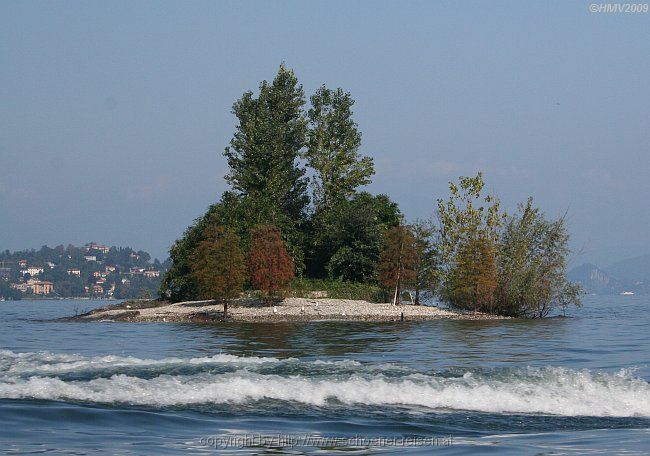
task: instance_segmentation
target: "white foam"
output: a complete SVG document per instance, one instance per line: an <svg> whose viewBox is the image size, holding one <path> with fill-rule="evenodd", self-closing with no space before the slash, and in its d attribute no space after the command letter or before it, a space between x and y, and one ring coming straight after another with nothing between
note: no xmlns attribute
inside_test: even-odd
<svg viewBox="0 0 650 456"><path fill-rule="evenodd" d="M269 399L296 402L309 405L329 406L334 400L344 404L361 404L373 406L388 406L392 405L500 413L528 413L573 416L650 417L650 385L645 380L632 376L630 372L622 371L616 374L596 373L586 370L580 371L557 367L516 369L505 375L480 376L469 373L461 377L448 378L417 374L389 379L380 374L319 377L269 375L243 369L223 374L203 373L191 375L162 375L149 379L121 374L105 378L96 378L84 381L66 381L55 377L33 376L27 378L9 375L0 378L0 398L29 398L65 401L69 400L105 403L122 403L153 406L174 406L178 405L240 403Z"/></svg>
<svg viewBox="0 0 650 456"><path fill-rule="evenodd" d="M221 353L210 356L189 358L170 357L159 359L143 359L130 356L125 357L114 355L87 357L77 354L55 354L47 352L29 352L17 353L7 350L0 350L0 374L60 374L92 370L115 369L127 367L157 367L166 366L173 367L211 365L225 364L252 365L287 363L295 363L310 364L316 366L331 366L352 368L364 366L355 360L317 360L309 362L300 361L296 358L257 357L253 356L245 357Z"/></svg>
<svg viewBox="0 0 650 456"><path fill-rule="evenodd" d="M292 361L292 359L281 360L277 358L267 357L240 357L228 354L218 354L204 357L184 358L170 357L156 360L110 355L105 356L87 357L76 354L54 354L47 352L36 352L16 353L6 350L0 350L0 374L22 374L29 373L52 374L59 374L87 370L98 370L111 368L132 367L178 366L191 365L205 365L226 363L247 364L253 364L276 363L284 361Z"/></svg>

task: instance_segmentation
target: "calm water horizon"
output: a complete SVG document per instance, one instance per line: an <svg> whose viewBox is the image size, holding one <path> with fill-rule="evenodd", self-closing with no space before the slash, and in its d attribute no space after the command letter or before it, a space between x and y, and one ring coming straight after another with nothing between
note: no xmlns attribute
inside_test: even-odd
<svg viewBox="0 0 650 456"><path fill-rule="evenodd" d="M0 452L6 454L40 453L81 454L275 453L346 453L481 454L646 454L650 452L650 343L648 336L650 296L587 296L582 309L571 309L567 317L542 320L393 322L389 323L333 322L248 324L236 323L210 325L155 323L67 323L46 321L107 304L103 301L9 301L0 303Z"/></svg>

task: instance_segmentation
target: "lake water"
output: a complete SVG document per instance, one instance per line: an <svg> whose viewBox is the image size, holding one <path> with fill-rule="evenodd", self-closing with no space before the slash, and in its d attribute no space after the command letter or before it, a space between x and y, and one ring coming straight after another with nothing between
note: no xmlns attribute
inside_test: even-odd
<svg viewBox="0 0 650 456"><path fill-rule="evenodd" d="M571 311L570 318L529 321L446 321L394 323L226 324L218 325L103 323L58 323L42 321L105 304L91 301L24 301L0 303L0 453L17 454L32 452L84 454L102 451L112 454L239 453L340 453L487 454L646 454L650 452L650 352L648 296L586 297L584 309Z"/></svg>

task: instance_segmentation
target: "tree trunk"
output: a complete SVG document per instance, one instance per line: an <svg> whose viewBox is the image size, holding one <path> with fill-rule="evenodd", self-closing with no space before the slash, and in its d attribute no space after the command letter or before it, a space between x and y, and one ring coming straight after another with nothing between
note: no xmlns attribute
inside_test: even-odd
<svg viewBox="0 0 650 456"><path fill-rule="evenodd" d="M393 305L397 305L400 297L400 278L401 268L398 268L397 278L396 282L394 299L393 304Z"/></svg>
<svg viewBox="0 0 650 456"><path fill-rule="evenodd" d="M224 301L223 308L224 308L223 315L223 319L225 320L227 319L228 307L228 302L226 301Z"/></svg>
<svg viewBox="0 0 650 456"><path fill-rule="evenodd" d="M419 287L416 287L415 292L415 300L414 304L416 305L420 305L420 292Z"/></svg>

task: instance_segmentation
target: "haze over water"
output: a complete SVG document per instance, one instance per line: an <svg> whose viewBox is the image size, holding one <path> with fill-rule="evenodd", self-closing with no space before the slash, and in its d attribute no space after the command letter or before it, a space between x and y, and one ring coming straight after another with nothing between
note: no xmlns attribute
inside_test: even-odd
<svg viewBox="0 0 650 456"><path fill-rule="evenodd" d="M163 261L172 242L227 189L223 176L229 172L222 153L235 131L231 105L247 90L256 90L261 80L273 78L281 61L294 70L309 96L323 83L350 91L356 102L353 110L363 136L362 154L374 157L377 172L369 191L386 194L399 203L408 219L432 216L435 199L447 195L447 181L484 170L489 191L500 196L509 210L531 195L552 218L568 210L573 246L580 254L575 263L592 262L604 267L618 260L650 252L650 212L644 209L649 192L650 98L650 13L612 14L590 12L588 2L437 2L261 1L239 2L50 2L0 1L0 213L0 248L15 250L93 241L142 249Z"/></svg>
<svg viewBox="0 0 650 456"><path fill-rule="evenodd" d="M35 451L86 453L101 450L123 454L163 454L181 450L187 452L215 451L208 444L248 436L323 437L340 439L327 450L311 444L283 448L294 453L356 449L363 453L396 452L461 454L467 451L507 454L562 450L566 455L592 451L610 453L625 450L641 455L650 451L650 384L647 297L629 296L595 297L587 297L584 309L571 311L571 318L522 321L441 321L400 323L214 324L54 323L41 320L72 314L103 302L81 301L29 301L0 303L3 318L0 327L0 451L11 454ZM370 439L378 437L454 439L451 447L388 447L348 444L346 439ZM233 452L270 451L266 446L227 449Z"/></svg>

